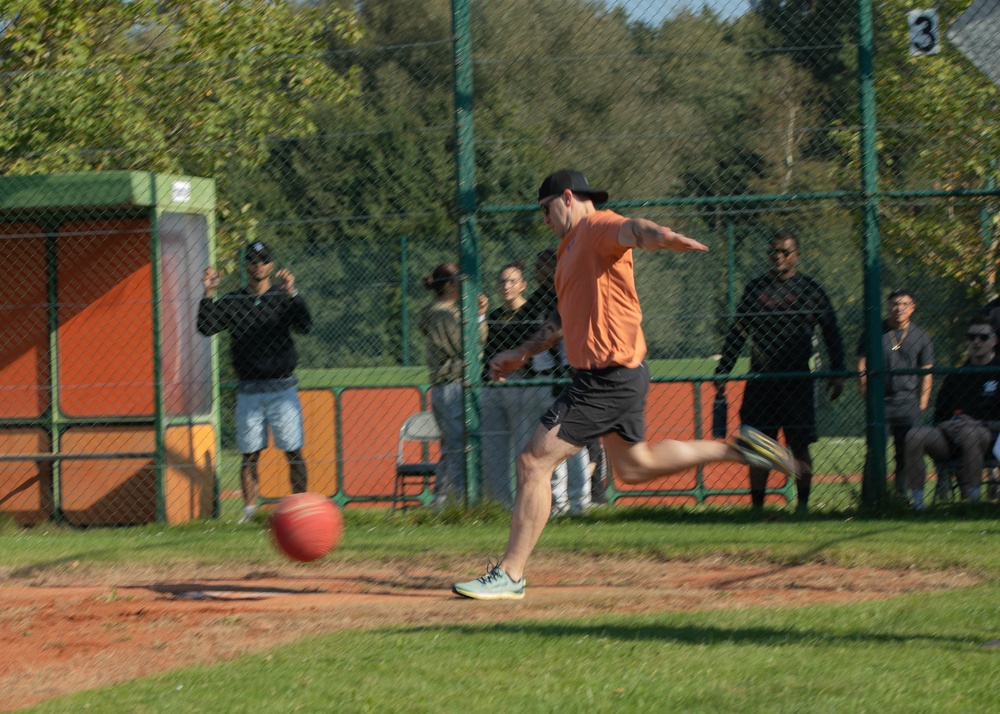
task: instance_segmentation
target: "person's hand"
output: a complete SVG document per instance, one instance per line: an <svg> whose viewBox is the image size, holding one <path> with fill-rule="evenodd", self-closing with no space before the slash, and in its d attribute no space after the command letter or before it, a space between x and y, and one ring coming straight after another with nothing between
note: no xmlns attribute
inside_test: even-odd
<svg viewBox="0 0 1000 714"><path fill-rule="evenodd" d="M489 301L486 295L481 293L478 298L478 314L483 317L487 312Z"/></svg>
<svg viewBox="0 0 1000 714"><path fill-rule="evenodd" d="M529 356L521 350L514 349L501 352L497 354L490 360L489 367L490 380L499 382L504 381L507 375L523 367L527 361Z"/></svg>
<svg viewBox="0 0 1000 714"><path fill-rule="evenodd" d="M214 267L210 266L204 271L202 280L206 298L212 298L216 292L221 281L222 273L218 272Z"/></svg>
<svg viewBox="0 0 1000 714"><path fill-rule="evenodd" d="M699 252L709 251L708 247L700 242L677 232L667 229L669 233L669 249L678 252L701 251Z"/></svg>
<svg viewBox="0 0 1000 714"><path fill-rule="evenodd" d="M831 377L828 382L828 393L831 401L836 400L843 392L845 382L843 378L839 377Z"/></svg>
<svg viewBox="0 0 1000 714"><path fill-rule="evenodd" d="M286 293L290 295L295 294L295 277L288 269L282 268L275 275L275 281L279 287L283 288Z"/></svg>

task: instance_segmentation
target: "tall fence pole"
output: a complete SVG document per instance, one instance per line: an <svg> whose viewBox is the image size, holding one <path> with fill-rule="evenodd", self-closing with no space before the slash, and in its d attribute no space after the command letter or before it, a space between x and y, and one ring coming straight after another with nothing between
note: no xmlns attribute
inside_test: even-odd
<svg viewBox="0 0 1000 714"><path fill-rule="evenodd" d="M867 456L862 488L862 503L866 508L878 510L884 501L886 492L886 472L885 379L882 346L881 311L880 244L878 225L879 210L875 91L873 53L874 34L873 27L873 12L871 0L858 0L858 69L860 116L860 143L862 200L862 223L864 251L864 314L866 366L866 418Z"/></svg>
<svg viewBox="0 0 1000 714"><path fill-rule="evenodd" d="M471 0L452 0L453 53L454 67L454 115L456 146L456 198L460 272L463 276L462 301L464 361L464 410L466 433L465 445L466 492L469 503L478 502L480 477L480 437L479 406L481 386L480 344L478 334L478 299L482 286L479 238L475 215L476 211L473 106L473 78L471 20Z"/></svg>

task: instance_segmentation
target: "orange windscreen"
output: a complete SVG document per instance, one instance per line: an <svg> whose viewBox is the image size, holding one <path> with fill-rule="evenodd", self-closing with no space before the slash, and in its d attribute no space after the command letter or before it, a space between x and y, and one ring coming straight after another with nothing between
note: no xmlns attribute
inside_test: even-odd
<svg viewBox="0 0 1000 714"><path fill-rule="evenodd" d="M393 492L399 429L406 418L421 410L420 391L415 388L377 388L373 389L345 389L341 396L341 428L343 443L343 491L352 497L377 496L391 496Z"/></svg>
<svg viewBox="0 0 1000 714"><path fill-rule="evenodd" d="M168 523L182 523L194 519L212 517L216 467L216 435L214 427L208 423L167 427L165 431L166 467L163 484L166 518Z"/></svg>
<svg viewBox="0 0 1000 714"><path fill-rule="evenodd" d="M154 412L152 294L149 220L135 220L67 222L60 227L57 240L57 285L60 407L69 416L150 415Z"/></svg>
<svg viewBox="0 0 1000 714"><path fill-rule="evenodd" d="M150 523L156 520L156 490L155 471L152 458L135 457L86 460L63 460L60 467L60 504L66 521L73 525L120 525ZM61 439L60 451L71 454L153 453L155 446L155 432L150 426L132 427L74 427L66 430Z"/></svg>
<svg viewBox="0 0 1000 714"><path fill-rule="evenodd" d="M45 253L46 243L42 229L34 224L0 223L0 418L30 418L40 416L49 406L49 368L47 279Z"/></svg>
<svg viewBox="0 0 1000 714"><path fill-rule="evenodd" d="M9 514L20 525L37 524L49 518L52 510L52 466L51 462L12 461L0 464L0 513ZM0 428L0 454L32 454L49 452L50 440L47 432L42 429L28 428Z"/></svg>
<svg viewBox="0 0 1000 714"><path fill-rule="evenodd" d="M334 496L337 492L337 464L336 407L334 392L327 390L299 390L299 396L303 411L304 437L303 456L306 463L308 492ZM288 463L285 454L273 446L273 439L269 439L269 447L263 450L259 458L258 471L261 498L279 498L291 494Z"/></svg>

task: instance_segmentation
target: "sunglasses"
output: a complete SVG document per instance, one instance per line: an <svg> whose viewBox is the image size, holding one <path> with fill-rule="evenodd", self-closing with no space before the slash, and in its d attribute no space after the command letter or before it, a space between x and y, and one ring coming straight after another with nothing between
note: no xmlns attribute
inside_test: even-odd
<svg viewBox="0 0 1000 714"><path fill-rule="evenodd" d="M986 341L993 336L993 333L987 333L967 332L966 335L966 339L970 341Z"/></svg>
<svg viewBox="0 0 1000 714"><path fill-rule="evenodd" d="M549 216L550 207L552 203L557 197L553 197L548 199L543 203L540 204L540 208L544 216Z"/></svg>
<svg viewBox="0 0 1000 714"><path fill-rule="evenodd" d="M254 256L246 259L246 264L249 265L264 264L268 264L272 262L269 256Z"/></svg>
<svg viewBox="0 0 1000 714"><path fill-rule="evenodd" d="M777 248L769 250L769 255L779 255L787 257L796 252L795 249L780 249Z"/></svg>

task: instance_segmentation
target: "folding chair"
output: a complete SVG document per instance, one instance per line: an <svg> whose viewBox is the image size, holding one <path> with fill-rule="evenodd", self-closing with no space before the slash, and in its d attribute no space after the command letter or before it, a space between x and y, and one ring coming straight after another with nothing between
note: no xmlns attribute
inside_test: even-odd
<svg viewBox="0 0 1000 714"><path fill-rule="evenodd" d="M400 429L397 457L396 474L393 498L393 510L401 505L404 511L413 499L428 504L432 499L432 485L438 462L429 461L409 462L404 461L405 442L417 442L423 445L421 451L423 458L427 458L427 443L441 440L441 434L436 421L431 411L422 411L408 417L403 423ZM407 483L422 483L422 492L418 495L407 495L406 490Z"/></svg>

